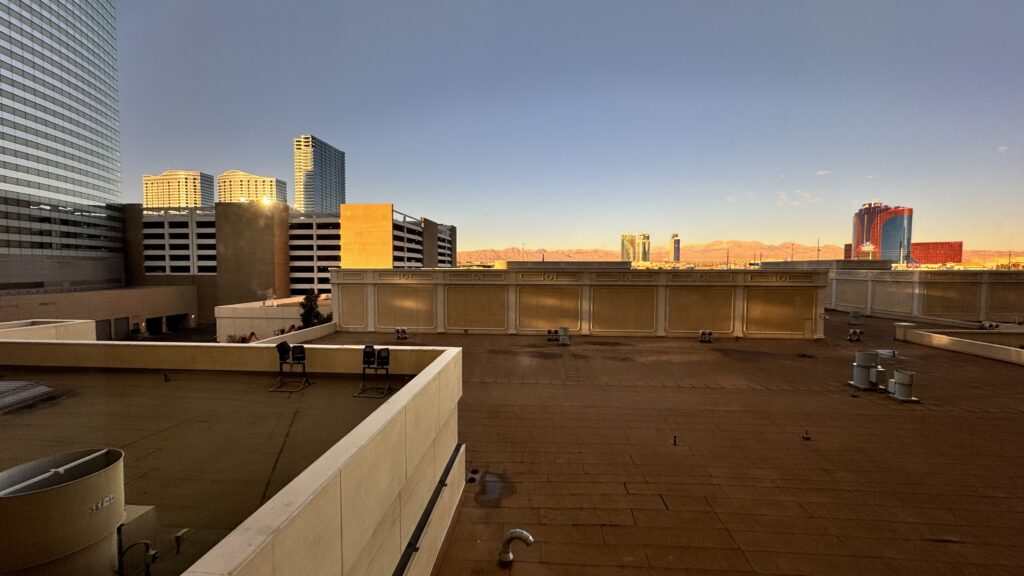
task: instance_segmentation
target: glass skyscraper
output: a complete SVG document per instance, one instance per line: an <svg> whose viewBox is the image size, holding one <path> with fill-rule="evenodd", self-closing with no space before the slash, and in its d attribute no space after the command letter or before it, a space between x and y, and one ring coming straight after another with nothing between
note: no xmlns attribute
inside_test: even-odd
<svg viewBox="0 0 1024 576"><path fill-rule="evenodd" d="M123 285L120 145L119 140L115 0L0 0L0 235L0 294L91 289Z"/></svg>
<svg viewBox="0 0 1024 576"><path fill-rule="evenodd" d="M301 135L293 140L294 156L294 173L295 207L298 211L308 213L339 214L341 204L346 203L345 162L345 153L313 135Z"/></svg>

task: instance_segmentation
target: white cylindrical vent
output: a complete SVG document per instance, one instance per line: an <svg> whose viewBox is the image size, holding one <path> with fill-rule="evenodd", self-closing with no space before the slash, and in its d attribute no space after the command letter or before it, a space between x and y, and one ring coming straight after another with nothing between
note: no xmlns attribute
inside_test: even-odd
<svg viewBox="0 0 1024 576"><path fill-rule="evenodd" d="M858 388L864 389L873 387L870 378L870 369L878 367L878 353L875 351L857 351L855 357L855 362L853 365L853 377L850 384Z"/></svg>
<svg viewBox="0 0 1024 576"><path fill-rule="evenodd" d="M888 370L880 366L873 368L869 370L869 379L872 384L879 387L883 387L886 385L888 378Z"/></svg>
<svg viewBox="0 0 1024 576"><path fill-rule="evenodd" d="M894 394L897 400L908 400L913 398L912 390L914 379L914 372L905 370L897 369L894 374Z"/></svg>
<svg viewBox="0 0 1024 576"><path fill-rule="evenodd" d="M0 472L0 516L5 526L11 527L0 540L0 574L34 575L41 574L110 575L117 570L116 528L124 519L123 451L113 449L91 449L77 451L36 460Z"/></svg>

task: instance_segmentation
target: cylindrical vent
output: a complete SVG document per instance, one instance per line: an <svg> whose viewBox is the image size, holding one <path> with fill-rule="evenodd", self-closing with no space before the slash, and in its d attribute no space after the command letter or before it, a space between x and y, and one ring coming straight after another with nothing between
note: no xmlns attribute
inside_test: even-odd
<svg viewBox="0 0 1024 576"><path fill-rule="evenodd" d="M874 368L870 369L869 378L870 382L875 385L881 387L886 385L888 378L888 369L879 366Z"/></svg>
<svg viewBox="0 0 1024 576"><path fill-rule="evenodd" d="M897 399L903 400L913 398L912 390L915 372L905 370L897 369L894 374L894 394Z"/></svg>
<svg viewBox="0 0 1024 576"><path fill-rule="evenodd" d="M877 351L857 351L855 357L856 364L873 367L878 365L879 355Z"/></svg>
<svg viewBox="0 0 1024 576"><path fill-rule="evenodd" d="M855 357L855 362L853 365L853 378L851 383L858 388L870 388L873 386L870 380L870 370L878 366L878 353L874 351L857 351Z"/></svg>
<svg viewBox="0 0 1024 576"><path fill-rule="evenodd" d="M35 460L0 472L0 517L10 529L0 540L0 574L36 575L41 574L110 575L117 569L116 528L124 519L123 451L113 449L91 449L77 451Z"/></svg>

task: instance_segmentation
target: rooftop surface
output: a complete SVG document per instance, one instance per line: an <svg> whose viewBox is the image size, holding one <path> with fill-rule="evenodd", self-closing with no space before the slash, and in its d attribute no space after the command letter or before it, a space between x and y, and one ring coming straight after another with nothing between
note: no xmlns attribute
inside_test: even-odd
<svg viewBox="0 0 1024 576"><path fill-rule="evenodd" d="M1 367L1 380L34 380L57 389L63 396L35 407L0 415L0 470L41 457L79 449L112 447L125 450L125 503L156 506L161 558L153 567L154 576L178 575L380 405L382 400L350 397L358 386L358 376L315 375L316 385L294 394L268 392L275 380L275 374L195 371L164 371L22 369ZM191 528L180 555L175 555L170 537L181 528Z"/></svg>
<svg viewBox="0 0 1024 576"><path fill-rule="evenodd" d="M334 334L318 342L459 346L464 349L459 435L466 444L468 483L440 565L440 574L587 575L795 574L806 575L995 575L1024 573L1024 367L892 340L893 321L865 318L863 343L847 343L847 315L830 312L825 341L719 339L708 345L692 339L575 337L570 347L560 347L541 336L415 335L399 344L386 334ZM896 348L897 356L882 359L883 367L916 370L915 393L921 404L903 404L849 387L855 350ZM511 570L498 569L496 560L503 532L514 527L526 529L538 539L531 548L515 543L516 562Z"/></svg>

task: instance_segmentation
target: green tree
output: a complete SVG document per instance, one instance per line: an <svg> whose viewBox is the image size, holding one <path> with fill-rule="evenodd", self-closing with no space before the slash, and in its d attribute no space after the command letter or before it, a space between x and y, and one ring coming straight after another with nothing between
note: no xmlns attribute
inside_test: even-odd
<svg viewBox="0 0 1024 576"><path fill-rule="evenodd" d="M318 296L313 289L310 289L304 297L300 305L302 311L300 315L301 324L301 328L308 328L322 324L325 320L323 314L319 311Z"/></svg>

